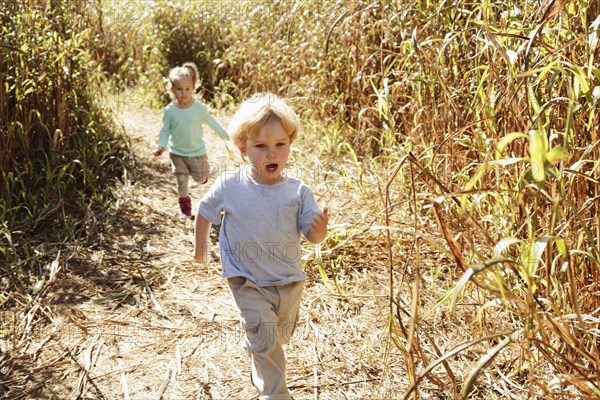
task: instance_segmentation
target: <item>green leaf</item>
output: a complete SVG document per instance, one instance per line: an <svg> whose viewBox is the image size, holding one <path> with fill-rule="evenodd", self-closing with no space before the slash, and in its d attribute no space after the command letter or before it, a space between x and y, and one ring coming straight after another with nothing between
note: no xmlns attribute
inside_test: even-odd
<svg viewBox="0 0 600 400"><path fill-rule="evenodd" d="M519 157L513 157L515 158L511 158L499 159L494 161L490 161L490 165L508 166L509 165L515 164L524 160L526 159Z"/></svg>
<svg viewBox="0 0 600 400"><path fill-rule="evenodd" d="M513 244L515 244L521 242L521 240L513 237L508 237L501 239L494 247L494 258L499 258L505 250Z"/></svg>
<svg viewBox="0 0 600 400"><path fill-rule="evenodd" d="M568 249L566 243L566 242L563 238L559 237L555 237L555 242L559 251L563 257L567 258L568 260Z"/></svg>
<svg viewBox="0 0 600 400"><path fill-rule="evenodd" d="M546 153L545 158L546 162L550 165L555 165L564 160L566 160L571 156L560 146L558 146L553 148L548 152Z"/></svg>
<svg viewBox="0 0 600 400"><path fill-rule="evenodd" d="M527 94L530 104L530 105L533 109L535 115L539 114L541 107L531 84L530 80L527 80Z"/></svg>
<svg viewBox="0 0 600 400"><path fill-rule="evenodd" d="M510 259L495 258L476 265L466 270L457 283L452 291L453 295L451 299L450 312L452 315L455 311L458 300L462 293L466 285L471 279L475 275L494 265L499 264L506 262L510 262Z"/></svg>
<svg viewBox="0 0 600 400"><path fill-rule="evenodd" d="M542 255L548 244L548 243L555 238L551 236L543 236L534 243L524 243L522 252L521 257L521 261L524 268L525 277L527 278L528 282L531 282L537 271L538 265L541 259Z"/></svg>
<svg viewBox="0 0 600 400"><path fill-rule="evenodd" d="M315 254L318 270L325 284L331 292L331 293L335 293L336 292L328 276L323 264L323 260L321 255L321 251L320 244L315 245Z"/></svg>
<svg viewBox="0 0 600 400"><path fill-rule="evenodd" d="M535 182L543 182L545 179L545 162L547 150L547 144L546 137L539 131L531 131L529 137L529 152L531 161L532 175Z"/></svg>
<svg viewBox="0 0 600 400"><path fill-rule="evenodd" d="M462 386L461 393L461 397L464 399L468 398L472 391L476 378L483 370L487 368L502 350L520 338L525 331L521 329L517 329L510 334L491 349L486 352L486 354L481 357L475 366L470 372Z"/></svg>
<svg viewBox="0 0 600 400"><path fill-rule="evenodd" d="M500 159L502 153L506 146L512 142L513 141L520 138L526 138L529 136L524 133L520 132L513 132L502 138L498 143L496 149L496 160Z"/></svg>

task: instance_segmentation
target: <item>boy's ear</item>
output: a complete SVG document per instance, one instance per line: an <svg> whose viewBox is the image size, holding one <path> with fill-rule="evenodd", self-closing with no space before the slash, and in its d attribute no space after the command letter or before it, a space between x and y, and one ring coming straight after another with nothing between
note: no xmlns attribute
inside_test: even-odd
<svg viewBox="0 0 600 400"><path fill-rule="evenodd" d="M240 151L242 155L246 155L246 147L245 145L241 145L239 148Z"/></svg>

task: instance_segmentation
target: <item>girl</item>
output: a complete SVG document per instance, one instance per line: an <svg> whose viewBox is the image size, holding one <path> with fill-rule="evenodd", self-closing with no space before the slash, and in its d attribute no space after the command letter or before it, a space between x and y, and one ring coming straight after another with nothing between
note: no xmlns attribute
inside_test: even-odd
<svg viewBox="0 0 600 400"><path fill-rule="evenodd" d="M181 66L171 69L168 76L167 90L172 102L165 107L162 120L163 124L159 135L158 148L153 154L158 157L162 155L168 144L169 153L176 179L181 213L184 218L193 218L192 213L188 185L190 174L197 183L205 184L208 180L210 170L207 159L205 142L203 138L203 123L207 124L223 139L228 139L229 135L223 127L209 113L208 107L195 97L195 91L199 86L198 71L196 65L191 62L187 62Z"/></svg>

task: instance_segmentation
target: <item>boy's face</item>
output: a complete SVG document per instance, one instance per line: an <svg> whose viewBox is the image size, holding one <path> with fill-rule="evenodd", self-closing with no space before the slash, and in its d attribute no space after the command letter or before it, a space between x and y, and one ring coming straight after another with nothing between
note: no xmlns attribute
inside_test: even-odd
<svg viewBox="0 0 600 400"><path fill-rule="evenodd" d="M264 184L275 184L283 179L282 172L287 163L290 151L291 141L289 135L278 120L269 120L258 132L255 136L246 140L245 144L240 147L242 154L248 157L252 165L252 170L253 178L257 181Z"/></svg>

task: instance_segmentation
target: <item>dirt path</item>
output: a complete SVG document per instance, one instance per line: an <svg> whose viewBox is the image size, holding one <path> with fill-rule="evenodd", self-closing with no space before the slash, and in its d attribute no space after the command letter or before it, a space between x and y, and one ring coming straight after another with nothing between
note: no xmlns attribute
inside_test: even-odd
<svg viewBox="0 0 600 400"><path fill-rule="evenodd" d="M78 399L255 399L256 393L249 380L249 362L242 347L243 337L237 313L225 281L221 277L217 259L207 269L191 262L193 231L192 222L178 218L175 183L170 171L168 157L154 158L151 154L160 125L161 112L130 110L120 115L139 164L139 179L122 187L112 218L96 246L79 248L74 256L57 264L56 277L30 313L29 332L22 342L23 356L14 360L10 376L12 382L23 382L23 390L11 398ZM332 293L314 270L309 272L310 278L301 309L301 321L291 343L287 346L289 386L295 399L352 399L397 398L394 394L406 385L406 378L395 368L393 359L385 371L386 290L367 274L348 286L345 297ZM209 158L219 165L235 166L223 143L207 128ZM207 186L192 187L194 207Z"/></svg>

